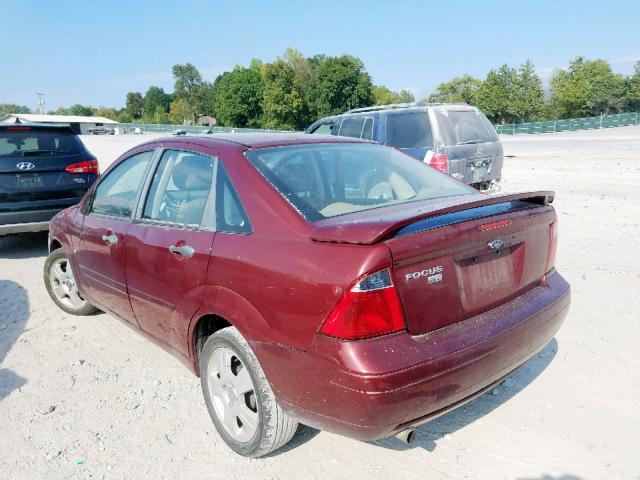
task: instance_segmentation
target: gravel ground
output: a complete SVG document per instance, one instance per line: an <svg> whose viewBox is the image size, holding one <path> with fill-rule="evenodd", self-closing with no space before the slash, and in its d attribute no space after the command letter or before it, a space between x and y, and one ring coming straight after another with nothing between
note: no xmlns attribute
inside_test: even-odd
<svg viewBox="0 0 640 480"><path fill-rule="evenodd" d="M640 358L638 354L640 295L640 126L612 130L529 136L505 137L504 190L555 189L560 222L560 245L556 265L573 286L573 305L565 324L546 348L494 391L418 429L416 442L409 447L393 439L366 444L305 427L285 450L261 460L248 460L231 453L218 437L208 417L197 380L182 364L107 314L73 318L56 309L44 290L41 271L46 253L46 235L38 234L0 239L0 479L119 478L362 478L445 478L555 480L640 478ZM105 167L115 156L146 137L87 137L86 142Z"/></svg>

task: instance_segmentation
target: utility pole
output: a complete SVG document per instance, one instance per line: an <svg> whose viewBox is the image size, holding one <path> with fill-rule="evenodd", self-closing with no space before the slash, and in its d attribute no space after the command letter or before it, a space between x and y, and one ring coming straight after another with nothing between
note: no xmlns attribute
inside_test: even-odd
<svg viewBox="0 0 640 480"><path fill-rule="evenodd" d="M43 108L45 104L44 95L43 93L36 93L37 99L37 104L41 115L44 115L44 108Z"/></svg>

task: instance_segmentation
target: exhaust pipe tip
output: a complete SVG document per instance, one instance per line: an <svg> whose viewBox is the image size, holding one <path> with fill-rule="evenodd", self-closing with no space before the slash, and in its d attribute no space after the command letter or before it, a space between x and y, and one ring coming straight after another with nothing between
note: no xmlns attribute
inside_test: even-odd
<svg viewBox="0 0 640 480"><path fill-rule="evenodd" d="M412 443L415 438L415 430L413 429L406 429L396 434L396 438L398 439L407 445Z"/></svg>

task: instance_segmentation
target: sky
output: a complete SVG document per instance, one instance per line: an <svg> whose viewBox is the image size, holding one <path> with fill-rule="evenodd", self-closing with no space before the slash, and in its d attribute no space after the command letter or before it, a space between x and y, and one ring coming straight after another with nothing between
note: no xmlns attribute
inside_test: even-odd
<svg viewBox="0 0 640 480"><path fill-rule="evenodd" d="M419 99L431 93L438 83L466 73L483 79L489 70L505 63L515 67L530 58L544 81L548 81L554 69L564 67L577 55L608 60L615 72L629 74L640 57L640 1L489 1L351 1L345 0L263 1L177 0L170 1L0 0L0 103L15 103L36 108L36 92L44 93L46 111L78 103L96 106L123 107L127 91L145 92L152 84L173 92L172 64L190 62L197 67L208 81L237 64L248 65L253 57L269 62L293 46L306 56L351 54L361 59L374 82L395 90L408 89Z"/></svg>

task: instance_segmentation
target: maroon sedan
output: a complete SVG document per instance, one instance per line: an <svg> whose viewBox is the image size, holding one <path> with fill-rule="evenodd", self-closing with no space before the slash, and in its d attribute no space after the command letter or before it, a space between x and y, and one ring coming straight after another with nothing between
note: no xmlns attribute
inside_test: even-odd
<svg viewBox="0 0 640 480"><path fill-rule="evenodd" d="M570 304L570 287L554 268L557 234L552 192L487 196L391 148L354 139L303 135L229 134L162 139L133 148L110 167L77 206L63 211L52 220L44 280L54 302L67 313L86 315L99 309L113 314L180 358L200 377L207 408L221 437L236 453L257 458L279 448L292 438L299 422L367 441L397 435L409 442L414 427L469 400L495 385L543 348L561 325Z"/></svg>

